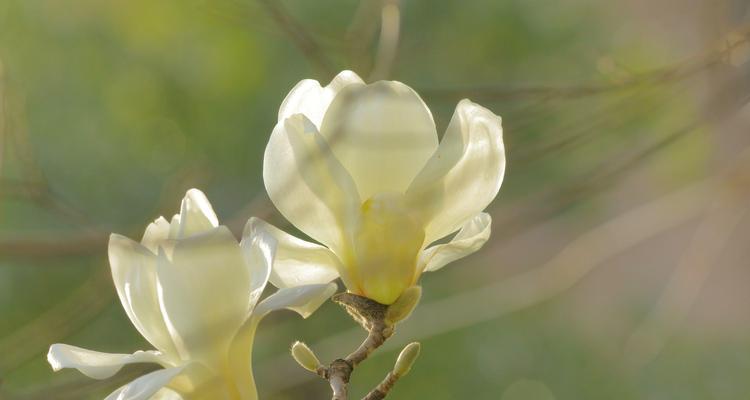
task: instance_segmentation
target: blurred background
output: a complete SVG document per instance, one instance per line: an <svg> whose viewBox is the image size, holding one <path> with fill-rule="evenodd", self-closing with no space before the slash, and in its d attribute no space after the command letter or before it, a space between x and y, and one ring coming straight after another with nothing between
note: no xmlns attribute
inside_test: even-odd
<svg viewBox="0 0 750 400"><path fill-rule="evenodd" d="M282 99L298 80L311 77L326 83L341 69L352 69L369 80L398 79L415 88L431 107L441 134L460 98L469 98L503 116L508 162L505 184L489 211L493 216L493 237L483 250L421 280L426 293L420 307L389 342L354 373L353 398L360 398L389 371L400 347L413 340L422 341L422 354L411 374L399 382L390 396L395 399L737 399L750 397L750 216L750 44L750 6L745 0L504 0L500 1L354 0L160 0L0 0L0 399L99 399L150 367L130 366L108 381L93 381L74 371L52 372L44 357L50 343L62 342L106 352L124 353L150 348L126 318L114 291L105 254L110 231L138 238L149 221L176 213L186 188L204 189L220 217L237 235L251 214L291 229L266 198L261 177L262 155ZM255 370L262 399L329 398L328 384L296 366L287 352L292 340L306 340L326 363L354 348L365 333L331 302L305 322L291 312L278 312L263 321L255 348Z"/></svg>

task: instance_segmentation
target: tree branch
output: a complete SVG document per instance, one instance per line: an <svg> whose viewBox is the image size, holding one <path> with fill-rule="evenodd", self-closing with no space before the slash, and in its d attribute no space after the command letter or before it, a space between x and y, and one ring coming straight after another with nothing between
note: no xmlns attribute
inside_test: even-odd
<svg viewBox="0 0 750 400"><path fill-rule="evenodd" d="M328 75L333 75L335 70L331 61L325 54L318 43L305 27L292 17L280 1L276 0L259 0L275 23L283 30L298 49L319 72Z"/></svg>
<svg viewBox="0 0 750 400"><path fill-rule="evenodd" d="M336 359L327 366L322 365L312 351L307 346L300 342L296 342L292 347L292 355L301 366L328 381L332 392L332 400L347 400L349 382L354 369L365 360L390 337L393 336L395 324L407 318L418 302L421 295L421 288L413 287L406 290L398 300L392 305L385 305L365 297L349 293L341 293L332 297L333 301L344 307L354 320L360 324L368 333L367 337L354 351L344 358ZM419 352L419 343L412 343L402 351L394 368L379 385L368 394L364 399L383 399L399 378L408 373Z"/></svg>

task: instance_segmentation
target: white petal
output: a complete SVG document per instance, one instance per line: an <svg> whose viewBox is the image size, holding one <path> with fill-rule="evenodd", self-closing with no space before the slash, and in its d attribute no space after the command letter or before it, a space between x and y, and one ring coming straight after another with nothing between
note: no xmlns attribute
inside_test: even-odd
<svg viewBox="0 0 750 400"><path fill-rule="evenodd" d="M109 243L108 254L114 283L121 302L129 318L144 338L150 342L153 346L169 356L176 356L177 352L168 330L161 312L157 294L156 271L156 255L143 246L121 235L111 234Z"/></svg>
<svg viewBox="0 0 750 400"><path fill-rule="evenodd" d="M279 288L283 288L311 284L320 284L330 282L338 277L340 263L335 254L325 247L299 239L257 218L252 218L245 229L261 229L272 235L277 243L276 252L270 277L271 284Z"/></svg>
<svg viewBox="0 0 750 400"><path fill-rule="evenodd" d="M75 368L88 377L95 379L105 379L110 377L117 373L124 365L135 363L158 363L162 365L166 364L165 360L159 352L153 351L138 351L132 354L115 354L98 352L64 344L52 344L49 349L47 359L55 372L63 368Z"/></svg>
<svg viewBox="0 0 750 400"><path fill-rule="evenodd" d="M272 311L285 308L293 310L306 318L313 312L327 299L334 294L337 288L335 283L310 285L281 289L257 305L251 317L247 319L233 340L229 354L230 371L240 392L240 397L244 399L257 399L257 394L252 369L252 351L256 330L263 317Z"/></svg>
<svg viewBox="0 0 750 400"><path fill-rule="evenodd" d="M150 400L183 400L183 397L181 395L174 391L166 388L162 388L152 396Z"/></svg>
<svg viewBox="0 0 750 400"><path fill-rule="evenodd" d="M462 100L458 105L439 148L411 185L407 193L407 198L412 208L418 212L427 223L425 243L429 243L455 231L467 220L481 211L494 199L502 183L505 167L505 156L502 132L501 119L490 111L467 100Z"/></svg>
<svg viewBox="0 0 750 400"><path fill-rule="evenodd" d="M183 359L191 358L208 362L215 361L212 357L220 352L225 351L225 347L245 318L250 308L250 274L243 255L235 238L224 225L210 231L178 241L175 245L171 260L161 251L157 265L157 274L160 286L158 294L163 313L167 321L167 325Z"/></svg>
<svg viewBox="0 0 750 400"><path fill-rule="evenodd" d="M462 226L457 235L448 243L433 246L423 251L420 256L419 267L425 271L436 271L449 263L472 254L481 248L489 238L491 230L491 218L489 214L485 213L480 213Z"/></svg>
<svg viewBox="0 0 750 400"><path fill-rule="evenodd" d="M204 193L197 189L189 189L182 201L179 219L179 230L177 238L183 238L208 231L218 226L218 219Z"/></svg>
<svg viewBox="0 0 750 400"><path fill-rule="evenodd" d="M344 70L340 73L325 87L321 87L318 81L309 79L301 81L292 89L283 101L280 108L277 121L281 121L295 114L303 114L319 128L328 107L335 96L343 87L352 84L364 84L359 76L353 72Z"/></svg>
<svg viewBox="0 0 750 400"><path fill-rule="evenodd" d="M105 398L105 400L149 400L175 377L182 371L183 367L175 367L155 371L140 377L118 389ZM175 399L175 397L166 397L168 398Z"/></svg>
<svg viewBox="0 0 750 400"><path fill-rule="evenodd" d="M180 231L180 225L181 219L179 214L175 214L172 218L170 222L170 227L169 234L168 238L171 240L177 239L179 237Z"/></svg>
<svg viewBox="0 0 750 400"><path fill-rule="evenodd" d="M336 159L316 128L307 118L299 113L277 124L271 136L265 152L263 170L265 186L273 203L286 218L299 229L327 246L335 249L342 244L342 227L360 205L354 182Z"/></svg>
<svg viewBox="0 0 750 400"><path fill-rule="evenodd" d="M370 85L350 85L341 90L330 105L321 125L321 133L328 142L336 157L351 175L356 183L360 196L364 200L379 192L404 192L438 146L438 140L435 126L431 113L417 93L404 84L394 81L381 81Z"/></svg>
<svg viewBox="0 0 750 400"><path fill-rule="evenodd" d="M158 245L169 237L170 225L168 221L163 217L159 216L155 221L148 225L141 241L141 244L150 250L155 254L158 252Z"/></svg>
<svg viewBox="0 0 750 400"><path fill-rule="evenodd" d="M250 271L250 298L251 308L255 306L265 287L268 282L277 249L277 241L264 228L257 223L258 219L252 216L248 221L243 231L243 237L240 246Z"/></svg>
<svg viewBox="0 0 750 400"><path fill-rule="evenodd" d="M309 316L337 291L337 285L334 283L323 284L307 285L281 289L258 304L253 312L253 318L261 318L271 311L282 309L288 309L296 312L306 319Z"/></svg>

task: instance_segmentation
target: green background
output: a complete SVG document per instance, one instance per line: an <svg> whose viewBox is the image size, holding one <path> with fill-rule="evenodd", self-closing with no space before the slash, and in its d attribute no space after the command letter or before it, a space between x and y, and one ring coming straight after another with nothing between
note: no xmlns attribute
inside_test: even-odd
<svg viewBox="0 0 750 400"><path fill-rule="evenodd" d="M411 374L400 381L390 396L395 399L738 399L750 396L750 300L747 239L750 225L742 212L748 196L742 150L748 146L748 64L742 46L730 46L746 32L748 9L742 1L455 0L451 1L404 0L400 5L401 29L397 55L388 76L414 87L430 106L441 133L460 98L468 97L503 116L508 165L504 186L489 210L493 216L493 237L482 251L423 278L423 305L382 350L356 370L352 384L353 399L363 395L388 373L400 347L413 340L422 342L422 354ZM2 67L0 133L0 399L98 399L144 371L131 366L110 380L97 382L72 371L52 372L44 357L49 344L61 342L106 352L126 353L149 347L129 322L116 297L106 258L106 239L111 231L138 238L148 222L160 215L172 216L187 188L198 187L207 194L221 220L237 234L251 214L293 231L265 197L261 174L262 154L282 99L298 80L311 77L326 82L342 69L352 69L368 80L377 61L381 1L89 0L0 0L0 62ZM291 312L278 312L262 322L255 348L255 370L262 399L328 398L327 384L297 367L286 353L293 340L305 340L325 362L347 354L365 336L343 312L330 302L305 322ZM696 182L722 182L697 194L682 195L679 201L701 203L694 215L664 230L655 220L626 213ZM584 271L575 271L634 233L639 239ZM634 222L602 236L591 229L619 218ZM718 254L702 244L725 233ZM577 240L584 241L573 254L564 252ZM657 215L675 211L667 205Z"/></svg>

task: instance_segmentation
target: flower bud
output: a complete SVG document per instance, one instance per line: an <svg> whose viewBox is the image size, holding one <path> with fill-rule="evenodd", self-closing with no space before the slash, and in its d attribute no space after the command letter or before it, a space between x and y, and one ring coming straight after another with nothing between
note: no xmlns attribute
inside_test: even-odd
<svg viewBox="0 0 750 400"><path fill-rule="evenodd" d="M392 304L388 308L386 315L386 319L389 323L394 324L407 319L416 307L421 297L422 291L421 286L412 286L404 291L400 297Z"/></svg>
<svg viewBox="0 0 750 400"><path fill-rule="evenodd" d="M318 359L311 349L304 343L297 340L292 346L291 353L296 362L301 366L309 371L316 372L317 368L321 365L320 361Z"/></svg>
<svg viewBox="0 0 750 400"><path fill-rule="evenodd" d="M421 346L419 342L412 342L403 349L399 355L396 362L393 370L393 374L399 377L402 377L408 374L411 368L419 355Z"/></svg>

